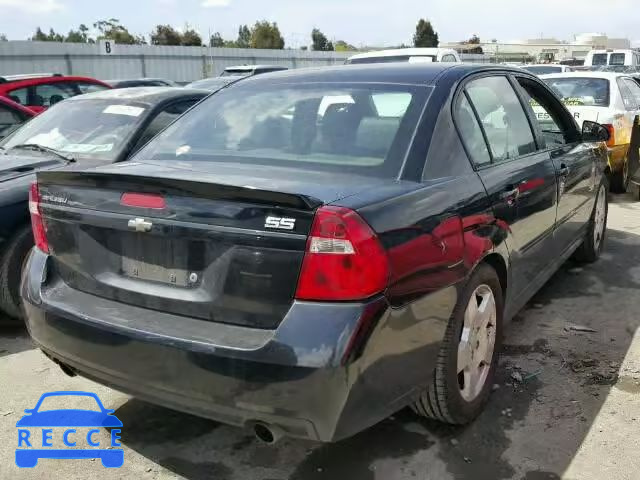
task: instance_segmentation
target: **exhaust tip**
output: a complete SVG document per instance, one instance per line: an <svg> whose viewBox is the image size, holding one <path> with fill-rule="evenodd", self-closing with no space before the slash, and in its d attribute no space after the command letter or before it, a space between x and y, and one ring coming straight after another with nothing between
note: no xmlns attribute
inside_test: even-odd
<svg viewBox="0 0 640 480"><path fill-rule="evenodd" d="M253 426L253 431L256 438L263 443L270 445L275 444L282 436L282 431L277 427L272 427L267 425L263 423L255 423Z"/></svg>

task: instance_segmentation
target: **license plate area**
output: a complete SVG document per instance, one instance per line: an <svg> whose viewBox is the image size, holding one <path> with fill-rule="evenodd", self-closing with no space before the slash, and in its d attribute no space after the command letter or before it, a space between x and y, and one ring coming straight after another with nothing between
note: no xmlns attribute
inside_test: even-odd
<svg viewBox="0 0 640 480"><path fill-rule="evenodd" d="M181 287L194 286L198 283L198 273L188 271L189 259L189 242L164 239L153 238L136 235L127 239L123 242L121 268L122 274L126 277Z"/></svg>

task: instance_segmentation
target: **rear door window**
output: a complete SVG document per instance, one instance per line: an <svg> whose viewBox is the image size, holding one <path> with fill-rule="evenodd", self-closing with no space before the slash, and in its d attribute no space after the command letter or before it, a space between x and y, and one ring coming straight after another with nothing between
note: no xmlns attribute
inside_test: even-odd
<svg viewBox="0 0 640 480"><path fill-rule="evenodd" d="M618 78L617 81L618 86L623 104L624 104L625 109L631 111L636 109L637 107L636 101L628 87L628 85L624 82L623 78Z"/></svg>
<svg viewBox="0 0 640 480"><path fill-rule="evenodd" d="M8 98L19 104L24 105L29 105L28 101L29 97L29 91L28 87L24 87L26 88L21 88L12 90L7 94Z"/></svg>
<svg viewBox="0 0 640 480"><path fill-rule="evenodd" d="M0 133L12 126L23 122L24 118L20 114L9 108L4 105L0 104Z"/></svg>
<svg viewBox="0 0 640 480"><path fill-rule="evenodd" d="M170 124L198 101L194 99L195 100L183 101L174 103L166 107L158 113L154 119L150 122L144 130L139 139L134 150L137 150L143 146L156 135Z"/></svg>
<svg viewBox="0 0 640 480"><path fill-rule="evenodd" d="M33 87L33 94L31 100L31 105L49 107L61 101L79 94L77 87L72 82L60 82L58 83L36 85Z"/></svg>
<svg viewBox="0 0 640 480"><path fill-rule="evenodd" d="M491 159L481 127L466 95L461 95L459 99L455 114L457 126L463 143L472 160L476 165L481 166L491 163Z"/></svg>
<svg viewBox="0 0 640 480"><path fill-rule="evenodd" d="M502 76L480 78L471 82L466 87L467 94L477 114L488 141L492 156L494 162L502 162L535 152L536 146L533 133L524 110L517 95L506 77Z"/></svg>
<svg viewBox="0 0 640 480"><path fill-rule="evenodd" d="M634 105L634 109L640 109L640 86L637 82L630 78L625 77L622 80L627 89L629 94L633 100Z"/></svg>

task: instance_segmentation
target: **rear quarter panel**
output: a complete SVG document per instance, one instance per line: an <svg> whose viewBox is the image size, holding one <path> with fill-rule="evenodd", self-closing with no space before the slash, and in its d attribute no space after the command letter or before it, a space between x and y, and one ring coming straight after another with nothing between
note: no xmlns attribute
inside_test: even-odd
<svg viewBox="0 0 640 480"><path fill-rule="evenodd" d="M456 90L453 83L434 92L430 104L437 111L425 112L426 134L419 130L412 154L423 159L418 178L414 188L383 199L374 198L379 192L366 193L342 200L340 204L357 210L378 235L388 254L391 268L390 284L386 295L390 307L371 332L365 352L353 368L379 372L375 377L380 379L376 394L380 399L396 409L415 397L432 380L434 367L451 315L469 275L487 255L498 255L506 268L509 262L506 241L508 233L494 216L483 185L467 158L451 118L451 92Z"/></svg>

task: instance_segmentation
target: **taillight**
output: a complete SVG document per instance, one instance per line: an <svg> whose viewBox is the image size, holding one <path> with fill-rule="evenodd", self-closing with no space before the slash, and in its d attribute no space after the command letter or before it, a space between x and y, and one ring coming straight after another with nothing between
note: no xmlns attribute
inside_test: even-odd
<svg viewBox="0 0 640 480"><path fill-rule="evenodd" d="M608 130L610 138L607 142L607 146L609 147L613 147L616 145L615 134L615 129L613 125L611 124L603 124L603 128L604 127Z"/></svg>
<svg viewBox="0 0 640 480"><path fill-rule="evenodd" d="M129 192L123 194L121 198L121 205L141 208L158 209L162 209L166 208L165 198L160 195L155 194L135 193Z"/></svg>
<svg viewBox="0 0 640 480"><path fill-rule="evenodd" d="M340 300L361 300L383 291L387 286L389 278L389 263L386 253L374 232L356 212L346 208L326 206L318 209L314 218L309 237L296 293L296 299L325 301Z"/></svg>
<svg viewBox="0 0 640 480"><path fill-rule="evenodd" d="M45 253L49 253L49 249L46 231L40 209L40 196L37 181L31 184L29 195L29 208L31 219L32 229L34 238L35 246Z"/></svg>

